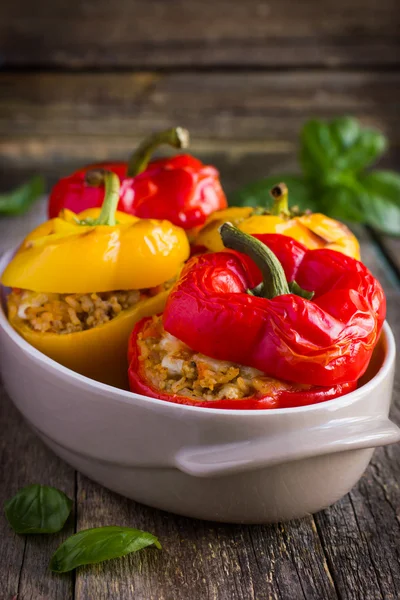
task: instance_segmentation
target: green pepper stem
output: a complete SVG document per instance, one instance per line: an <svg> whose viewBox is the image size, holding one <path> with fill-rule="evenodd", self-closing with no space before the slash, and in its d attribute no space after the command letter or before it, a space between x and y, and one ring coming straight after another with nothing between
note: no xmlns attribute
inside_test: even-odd
<svg viewBox="0 0 400 600"><path fill-rule="evenodd" d="M269 248L256 238L241 231L230 223L224 223L219 229L222 240L225 247L241 252L247 255L256 263L262 274L263 280L262 284L249 291L250 294L259 296L270 299L282 295L290 293L289 288L283 268L281 264L275 255Z"/></svg>
<svg viewBox="0 0 400 600"><path fill-rule="evenodd" d="M152 134L141 143L131 156L128 162L128 168L127 173L128 177L134 177L144 171L147 166L154 151L159 145L166 144L178 149L189 147L189 134L188 130L181 127L176 127Z"/></svg>
<svg viewBox="0 0 400 600"><path fill-rule="evenodd" d="M274 201L273 205L271 209L271 214L277 216L281 215L290 216L288 200L288 189L285 183L281 183L274 186L270 191L270 193Z"/></svg>
<svg viewBox="0 0 400 600"><path fill-rule="evenodd" d="M104 184L105 190L105 194L104 199L99 217L89 223L88 221L84 224L97 225L101 225L116 226L116 220L115 215L119 200L120 181L118 175L110 171L102 169L95 169L97 170L88 171L85 176L85 180L87 184L94 187L98 187Z"/></svg>

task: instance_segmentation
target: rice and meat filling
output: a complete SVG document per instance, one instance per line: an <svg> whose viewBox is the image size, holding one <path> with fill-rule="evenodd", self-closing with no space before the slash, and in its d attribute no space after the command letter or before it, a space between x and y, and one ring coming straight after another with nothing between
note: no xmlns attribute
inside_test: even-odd
<svg viewBox="0 0 400 600"><path fill-rule="evenodd" d="M136 304L141 300L147 298L165 288L159 285L160 289L144 290L130 290L106 292L83 294L63 294L34 292L26 290L12 290L8 297L9 318L12 320L17 319L22 321L35 331L46 333L68 334L86 330L100 326L116 317L124 310L128 309Z"/></svg>
<svg viewBox="0 0 400 600"><path fill-rule="evenodd" d="M138 337L140 352L139 360L143 363L145 378L156 389L167 393L180 395L200 401L208 401L224 399L240 399L256 395L264 396L288 389L292 389L293 385L269 377L256 369L220 360L216 360L199 353L195 352L182 342L164 330L161 317L157 316L152 319ZM304 389L310 386L298 386Z"/></svg>

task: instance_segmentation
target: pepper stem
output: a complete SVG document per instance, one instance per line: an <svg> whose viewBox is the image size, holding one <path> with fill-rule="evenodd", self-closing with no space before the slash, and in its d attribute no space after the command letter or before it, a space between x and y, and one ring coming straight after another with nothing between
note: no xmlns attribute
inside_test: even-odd
<svg viewBox="0 0 400 600"><path fill-rule="evenodd" d="M248 290L248 293L270 299L282 295L291 293L289 288L283 268L281 264L275 255L269 248L256 238L241 231L230 223L224 223L219 230L224 246L231 249L241 252L249 256L255 263L261 271L263 279L262 283L252 290Z"/></svg>
<svg viewBox="0 0 400 600"><path fill-rule="evenodd" d="M88 171L85 176L85 181L89 186L98 187L104 184L105 190L105 194L104 199L99 217L96 219L90 220L84 220L83 224L116 226L116 220L115 215L119 200L120 181L117 174L107 170L101 169L95 169L97 170Z"/></svg>
<svg viewBox="0 0 400 600"><path fill-rule="evenodd" d="M152 134L141 143L131 156L128 162L128 168L127 173L128 177L134 177L144 171L147 166L154 151L159 145L166 144L178 149L189 147L189 134L188 130L181 127L176 127Z"/></svg>
<svg viewBox="0 0 400 600"><path fill-rule="evenodd" d="M270 193L274 201L273 205L271 209L271 214L277 216L282 215L289 217L290 215L288 200L288 189L285 183L279 183L273 187L270 191Z"/></svg>

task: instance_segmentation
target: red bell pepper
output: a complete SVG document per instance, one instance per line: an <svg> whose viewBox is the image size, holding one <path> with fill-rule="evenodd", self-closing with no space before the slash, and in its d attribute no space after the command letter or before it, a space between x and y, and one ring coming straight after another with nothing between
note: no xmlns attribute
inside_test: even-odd
<svg viewBox="0 0 400 600"><path fill-rule="evenodd" d="M146 375L144 363L142 359L138 338L151 328L155 330L152 323L154 317L146 317L136 324L130 338L128 353L129 369L128 373L131 391L155 398L175 403L210 408L237 409L243 410L250 409L260 409L287 408L314 404L332 399L354 390L358 382L339 384L330 387L314 386L306 386L283 383L281 390L278 382L274 382L274 391L267 395L259 393L237 400L227 399L203 401L194 399L183 395L169 393L156 389L149 380Z"/></svg>
<svg viewBox="0 0 400 600"><path fill-rule="evenodd" d="M119 176L121 184L118 210L143 218L165 219L187 230L203 225L207 217L213 212L227 206L226 198L219 181L219 172L212 166L204 165L197 159L187 154L156 160L149 162L152 153L157 146L165 143L177 148L184 148L188 146L189 136L188 131L179 127L155 134L140 145L128 162L106 163L86 166L67 177L60 179L51 191L48 208L49 218L56 217L64 207L78 213L86 209L101 206L104 199L104 189L89 187L84 180L87 171L100 168L114 172Z"/></svg>
<svg viewBox="0 0 400 600"><path fill-rule="evenodd" d="M220 230L225 246L249 255L227 252L208 254L192 258L187 264L169 297L164 314L164 329L198 352L210 357L253 367L276 379L325 387L357 381L365 371L379 337L386 311L385 296L379 283L361 262L337 252L325 249L309 250L291 238L276 234L249 236L226 222ZM309 292L314 292L312 301Z"/></svg>

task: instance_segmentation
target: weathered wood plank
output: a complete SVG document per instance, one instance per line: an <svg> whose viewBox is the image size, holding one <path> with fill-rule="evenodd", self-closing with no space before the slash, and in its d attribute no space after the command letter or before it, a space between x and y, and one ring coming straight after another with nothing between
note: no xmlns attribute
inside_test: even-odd
<svg viewBox="0 0 400 600"><path fill-rule="evenodd" d="M78 570L76 580L76 600L119 598L126 600L182 600L204 598L219 600L280 599L328 600L337 598L321 548L318 536L312 525L312 517L288 524L265 527L228 526L179 517L134 503L106 490L82 476L78 476L78 528L115 524L131 526L150 531L158 536L163 546L161 551L151 549L102 565Z"/></svg>
<svg viewBox="0 0 400 600"><path fill-rule="evenodd" d="M389 236L379 236L379 242L389 261L390 261L400 277L400 238L397 238Z"/></svg>
<svg viewBox="0 0 400 600"><path fill-rule="evenodd" d="M0 563L1 567L0 588L0 598L8 600L17 595L19 600L68 600L73 598L73 578L70 574L62 577L52 575L48 569L48 564L51 556L59 544L74 531L73 514L62 533L54 535L42 535L21 536L14 533L1 510L0 525ZM0 471L2 475L2 483L0 487L0 507L21 488L32 483L38 483L51 485L63 490L69 497L74 498L75 490L75 482L74 471L49 451L39 440L27 426L11 402L0 381Z"/></svg>
<svg viewBox="0 0 400 600"><path fill-rule="evenodd" d="M328 564L340 596L344 600L395 600L400 597L400 548L398 543L400 532L400 443L396 445L376 450L372 461L365 474L349 495L328 510L317 514L315 518L322 543L328 559ZM397 339L400 339L400 314L398 310L399 295L388 292L388 318ZM398 358L393 410L391 414L394 421L400 425L400 362Z"/></svg>
<svg viewBox="0 0 400 600"><path fill-rule="evenodd" d="M268 2L257 0L220 0L205 4L202 0L171 0L167 3L162 0L152 0L151 5L145 0L110 2L106 0L87 0L83 3L76 0L69 2L43 0L34 7L30 2L6 0L1 3L0 31L2 63L6 65L53 65L65 67L163 67L172 65L189 66L233 66L354 65L396 64L398 57L398 24L396 0L354 0L350 3L340 0L292 2L288 0L272 0Z"/></svg>
<svg viewBox="0 0 400 600"><path fill-rule="evenodd" d="M351 114L362 119L364 123L379 127L389 135L393 144L400 145L400 118L398 110L400 95L400 72L355 72L303 71L295 72L261 73L245 71L234 73L225 72L209 73L184 72L167 74L145 73L134 74L114 73L110 74L88 73L67 74L47 73L4 73L0 75L0 135L6 139L32 136L33 141L41 141L46 136L74 136L83 144L87 135L99 140L120 137L122 142L131 144L150 131L180 123L191 130L194 143L210 140L224 141L226 147L234 142L245 142L248 150L262 150L266 143L279 150L297 141L299 129L307 118Z"/></svg>
<svg viewBox="0 0 400 600"><path fill-rule="evenodd" d="M134 74L81 74L58 75L53 73L0 75L0 159L3 165L0 175L0 189L7 189L35 172L44 172L51 184L59 177L86 163L111 158L125 159L142 137L151 131L179 123L190 128L192 136L191 151L205 160L210 160L220 168L223 182L228 192L245 183L273 172L292 171L296 168L296 154L300 127L310 115L324 117L349 113L359 117L367 124L376 126L386 132L391 142L391 148L381 166L394 167L400 159L400 116L397 109L400 99L400 75L395 73L332 73L320 72L279 73L259 74L247 72L233 74L224 72L211 74L187 73L160 75L150 73Z"/></svg>

